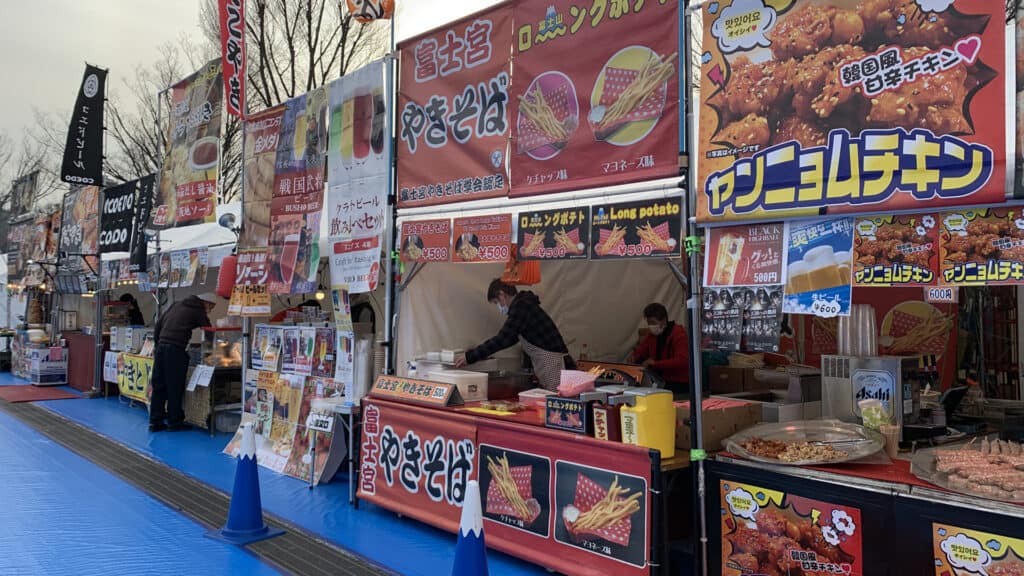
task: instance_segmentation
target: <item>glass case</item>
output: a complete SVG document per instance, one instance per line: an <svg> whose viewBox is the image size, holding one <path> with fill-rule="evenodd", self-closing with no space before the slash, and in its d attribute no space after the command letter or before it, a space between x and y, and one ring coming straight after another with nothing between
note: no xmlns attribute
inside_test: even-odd
<svg viewBox="0 0 1024 576"><path fill-rule="evenodd" d="M201 350L201 357L203 364L221 368L240 368L242 364L242 329L237 327L223 328L203 327L203 340Z"/></svg>

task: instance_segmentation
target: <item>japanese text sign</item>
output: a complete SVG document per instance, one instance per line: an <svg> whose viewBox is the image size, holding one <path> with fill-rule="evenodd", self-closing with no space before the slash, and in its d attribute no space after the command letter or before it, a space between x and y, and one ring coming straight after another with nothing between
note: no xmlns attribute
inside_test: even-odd
<svg viewBox="0 0 1024 576"><path fill-rule="evenodd" d="M506 262L509 258L512 239L512 216L508 214L456 218L453 223L453 252L456 262Z"/></svg>
<svg viewBox="0 0 1024 576"><path fill-rule="evenodd" d="M694 182L699 221L878 212L1004 202L1010 191L1007 160L1008 84L1013 82L1014 72L1006 70L1007 53L1006 6L1001 0L957 0L929 3L927 10L908 1L897 4L899 10L875 10L855 0L838 0L826 6L809 0L773 3L744 0L726 0L702 4L703 34L695 34L693 52L702 55L698 64L699 102L696 106L698 171ZM819 26L834 32L823 36L812 32Z"/></svg>
<svg viewBox="0 0 1024 576"><path fill-rule="evenodd" d="M269 244L271 221L271 206L274 195L275 169L277 150L281 140L281 132L286 106L281 105L249 116L244 124L246 133L243 162L245 167L244 176L245 193L242 209L242 216L244 223L238 242L239 249L259 249L266 250Z"/></svg>
<svg viewBox="0 0 1024 576"><path fill-rule="evenodd" d="M451 258L451 221L447 219L440 220L406 221L401 224L401 258L403 262L449 262Z"/></svg>
<svg viewBox="0 0 1024 576"><path fill-rule="evenodd" d="M851 271L853 235L853 218L836 218L833 219L801 221L786 224L787 263L783 312L794 314L810 314L824 317L849 315L852 291L852 276Z"/></svg>
<svg viewBox="0 0 1024 576"><path fill-rule="evenodd" d="M125 397L149 405L149 399L152 393L151 384L151 378L153 366L153 359L129 354L121 354L118 369L118 386L120 394Z"/></svg>
<svg viewBox="0 0 1024 576"><path fill-rule="evenodd" d="M591 239L593 259L613 259L647 257L668 257L679 256L681 252L680 239L683 217L681 196L661 199L593 206L591 210Z"/></svg>
<svg viewBox="0 0 1024 576"><path fill-rule="evenodd" d="M513 153L511 164L512 195L523 195L562 191L678 175L679 129L679 2L662 0L630 1L588 0L582 3L569 0L524 0L515 4L516 39L512 89Z"/></svg>
<svg viewBox="0 0 1024 576"><path fill-rule="evenodd" d="M224 72L224 91L227 97L225 102L227 111L234 116L244 118L246 70L245 30L246 29L244 0L219 0L219 9L220 31L222 51L222 64Z"/></svg>
<svg viewBox="0 0 1024 576"><path fill-rule="evenodd" d="M380 263L381 249L379 235L368 238L333 242L333 251L330 259L331 285L348 285L348 289L351 294L357 294L371 292L377 288L380 276Z"/></svg>
<svg viewBox="0 0 1024 576"><path fill-rule="evenodd" d="M459 405L463 403L457 387L453 384L417 380L383 375L378 377L371 391L371 395L407 402L431 406L444 407L450 405Z"/></svg>
<svg viewBox="0 0 1024 576"><path fill-rule="evenodd" d="M459 21L439 30L408 41L401 46L401 68L397 117L398 203L401 208L503 196L508 192L506 151L509 139L510 62L513 36L511 7L504 5Z"/></svg>
<svg viewBox="0 0 1024 576"><path fill-rule="evenodd" d="M584 259L588 257L590 242L589 207L575 207L558 210L523 212L518 215L518 223L517 240L519 257L524 260L568 259Z"/></svg>
<svg viewBox="0 0 1024 576"><path fill-rule="evenodd" d="M870 218L860 218L855 221L855 233L853 263L854 285L859 286L925 286L934 285L938 278L939 233L938 216L933 214L906 216L881 216Z"/></svg>
<svg viewBox="0 0 1024 576"><path fill-rule="evenodd" d="M103 185L103 166L105 87L107 71L87 64L68 129L60 177L61 181L71 184L92 185ZM19 215L21 206L14 204L13 211L15 216Z"/></svg>
<svg viewBox="0 0 1024 576"><path fill-rule="evenodd" d="M1024 217L1018 210L998 209L968 210L938 214L941 234L940 249L939 283L949 285L982 285L1019 284L1024 282Z"/></svg>
<svg viewBox="0 0 1024 576"><path fill-rule="evenodd" d="M705 253L704 285L721 287L736 286L758 286L778 284L782 282L782 274L785 262L784 235L784 225L780 223L765 223L767 224L747 225L709 229Z"/></svg>

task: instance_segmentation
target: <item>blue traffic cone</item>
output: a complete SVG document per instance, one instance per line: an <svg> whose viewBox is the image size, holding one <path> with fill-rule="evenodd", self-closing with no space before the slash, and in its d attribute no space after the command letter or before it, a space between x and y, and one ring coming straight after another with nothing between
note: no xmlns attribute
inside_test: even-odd
<svg viewBox="0 0 1024 576"><path fill-rule="evenodd" d="M254 432L251 423L244 423L242 437L232 496L226 525L221 529L207 532L207 537L237 545L244 545L283 534L284 530L269 528L264 521L262 513Z"/></svg>
<svg viewBox="0 0 1024 576"><path fill-rule="evenodd" d="M475 481L468 481L461 517L460 527L453 568L451 576L488 576L485 540L483 530L479 483Z"/></svg>

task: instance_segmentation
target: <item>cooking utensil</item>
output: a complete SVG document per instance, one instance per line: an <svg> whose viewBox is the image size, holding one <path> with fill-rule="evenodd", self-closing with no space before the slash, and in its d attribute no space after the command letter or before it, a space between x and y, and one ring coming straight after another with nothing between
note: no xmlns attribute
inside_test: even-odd
<svg viewBox="0 0 1024 576"><path fill-rule="evenodd" d="M724 445L728 451L746 459L771 464L792 466L837 464L854 461L873 455L884 448L884 439L879 433L855 424L832 420L808 420L779 423L764 423L739 432L725 440ZM791 443L806 442L811 444L850 443L842 448L846 456L829 460L811 460L788 462L753 454L744 449L741 444L755 438Z"/></svg>

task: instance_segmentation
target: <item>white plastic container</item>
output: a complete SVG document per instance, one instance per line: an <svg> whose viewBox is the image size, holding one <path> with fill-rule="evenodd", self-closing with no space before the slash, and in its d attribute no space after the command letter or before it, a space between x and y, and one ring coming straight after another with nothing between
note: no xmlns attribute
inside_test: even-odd
<svg viewBox="0 0 1024 576"><path fill-rule="evenodd" d="M546 400L547 396L555 395L556 393L542 388L534 388L519 393L518 398L520 403L534 408L543 419L546 408Z"/></svg>
<svg viewBox="0 0 1024 576"><path fill-rule="evenodd" d="M456 349L452 350L441 350L441 361L450 363L455 361L457 357L466 352L464 349Z"/></svg>
<svg viewBox="0 0 1024 576"><path fill-rule="evenodd" d="M460 370L449 370L447 371L437 371L429 373L428 379L432 381L453 384L458 388L460 394L465 402L477 402L487 400L487 391L488 375L484 373Z"/></svg>

